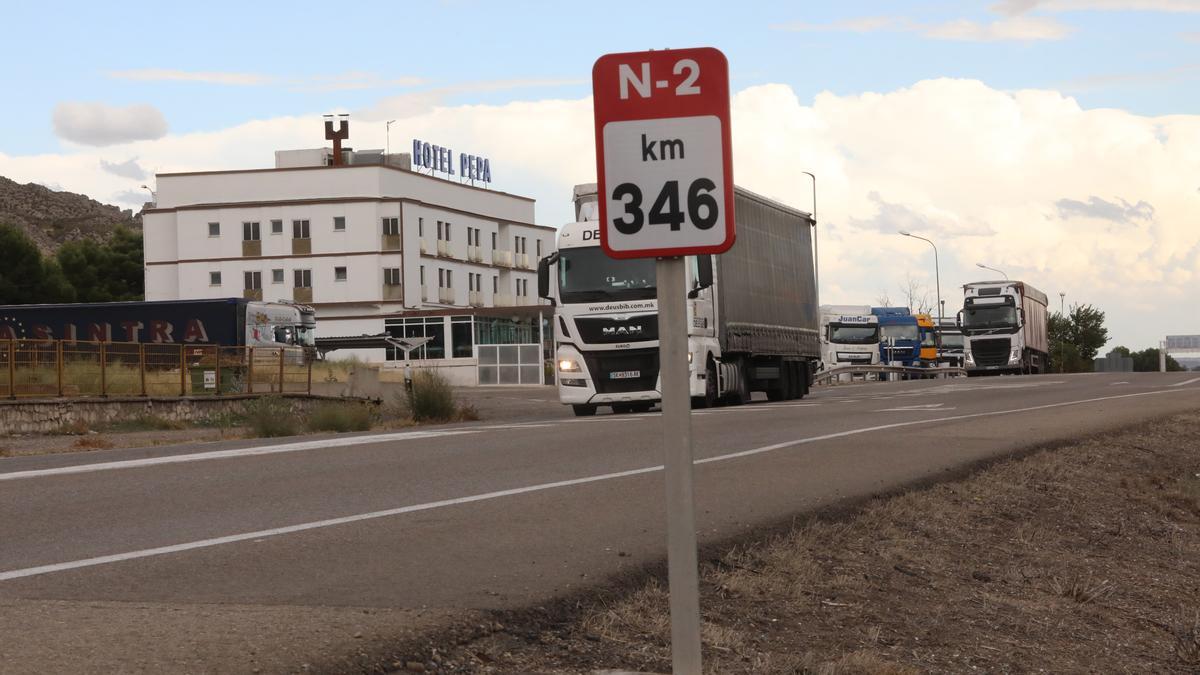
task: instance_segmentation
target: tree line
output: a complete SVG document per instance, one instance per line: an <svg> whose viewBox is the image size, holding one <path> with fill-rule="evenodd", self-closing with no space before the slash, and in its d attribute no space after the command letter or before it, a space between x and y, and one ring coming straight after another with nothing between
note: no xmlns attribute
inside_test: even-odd
<svg viewBox="0 0 1200 675"><path fill-rule="evenodd" d="M29 304L79 302L135 301L144 299L143 237L141 233L122 226L116 228L112 237L106 242L83 239L66 243L52 256L43 256L31 239L17 227L0 222L0 304Z"/></svg>
<svg viewBox="0 0 1200 675"><path fill-rule="evenodd" d="M1104 325L1106 313L1090 305L1074 305L1068 314L1054 313L1050 315L1048 329L1050 356L1050 372L1092 372L1094 368L1093 361L1098 355L1099 351L1108 341L1108 330ZM1123 346L1117 346L1112 350L1123 356L1132 358L1134 372L1157 372L1159 368L1159 348L1149 348L1139 351L1133 351ZM1168 354L1166 359L1167 371L1185 371L1184 367Z"/></svg>

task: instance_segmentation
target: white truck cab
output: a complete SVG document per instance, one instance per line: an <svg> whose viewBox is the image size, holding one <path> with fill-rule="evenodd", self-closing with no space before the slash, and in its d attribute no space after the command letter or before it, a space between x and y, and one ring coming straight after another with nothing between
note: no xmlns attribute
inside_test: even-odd
<svg viewBox="0 0 1200 675"><path fill-rule="evenodd" d="M880 361L880 334L878 317L872 314L870 306L835 305L823 305L819 308L821 320L821 357L823 370L846 365L878 365Z"/></svg>

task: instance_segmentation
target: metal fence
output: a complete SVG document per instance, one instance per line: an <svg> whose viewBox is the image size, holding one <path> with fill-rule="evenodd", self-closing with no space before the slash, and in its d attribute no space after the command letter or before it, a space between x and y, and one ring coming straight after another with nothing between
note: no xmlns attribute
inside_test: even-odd
<svg viewBox="0 0 1200 675"><path fill-rule="evenodd" d="M37 398L115 396L149 396L160 397L295 393L311 393L311 361L300 348L287 348L65 341L0 340L0 398Z"/></svg>

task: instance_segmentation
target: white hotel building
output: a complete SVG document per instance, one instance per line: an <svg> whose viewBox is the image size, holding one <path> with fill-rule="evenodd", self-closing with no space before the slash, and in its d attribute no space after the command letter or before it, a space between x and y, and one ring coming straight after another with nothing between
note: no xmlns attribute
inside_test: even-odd
<svg viewBox="0 0 1200 675"><path fill-rule="evenodd" d="M534 224L534 200L410 170L408 156L343 151L344 165L332 166L332 149L277 151L275 169L158 174L155 204L143 211L147 300L241 297L301 302L316 308L318 338L382 334L431 339L411 357L446 370L456 382L488 384L541 381L542 365L543 324L552 314L536 297L536 262L553 249L555 229ZM334 357L351 353L377 363L404 359L397 350L382 348L334 352Z"/></svg>

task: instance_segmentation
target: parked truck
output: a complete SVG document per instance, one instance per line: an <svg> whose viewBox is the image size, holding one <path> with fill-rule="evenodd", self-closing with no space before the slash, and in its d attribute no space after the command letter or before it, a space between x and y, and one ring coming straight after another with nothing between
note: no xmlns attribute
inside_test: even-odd
<svg viewBox="0 0 1200 675"><path fill-rule="evenodd" d="M933 317L927 313L916 313L915 317L917 322L920 341L919 364L923 367L936 367L938 361L939 345L939 335Z"/></svg>
<svg viewBox="0 0 1200 675"><path fill-rule="evenodd" d="M939 319L937 328L939 349L938 364L945 364L951 367L959 368L963 367L965 341L961 328L959 328L955 319Z"/></svg>
<svg viewBox="0 0 1200 675"><path fill-rule="evenodd" d="M871 312L878 317L881 335L880 347L881 361L884 365L898 365L908 367L915 367L919 364L920 354L920 332L916 318L907 307L874 307Z"/></svg>
<svg viewBox="0 0 1200 675"><path fill-rule="evenodd" d="M870 306L842 305L822 305L820 309L821 323L821 359L822 370L844 365L878 365L880 361L880 333L878 317L872 314Z"/></svg>
<svg viewBox="0 0 1200 675"><path fill-rule="evenodd" d="M964 361L969 375L993 373L1045 373L1048 366L1048 328L1047 295L1024 282L1005 280L969 283L964 286L964 306L959 315L958 322L965 336Z"/></svg>
<svg viewBox="0 0 1200 675"><path fill-rule="evenodd" d="M304 348L311 353L315 332L315 311L310 307L298 304L254 301L238 298L196 300L18 305L0 306L0 340L52 340L101 342L210 344L226 346L292 346Z"/></svg>
<svg viewBox="0 0 1200 675"><path fill-rule="evenodd" d="M820 355L810 215L740 188L735 188L737 242L729 251L717 256L692 256L687 259L687 323L690 367L689 384L694 407L748 402L753 391L764 391L771 400L802 398L808 391ZM557 251L538 262L539 295L554 302L557 384L560 401L582 416L595 414L598 406L610 406L616 412L646 411L661 399L655 259L612 259L602 251L595 214L596 187L589 183L575 188L576 221L560 229Z"/></svg>

